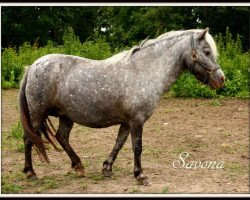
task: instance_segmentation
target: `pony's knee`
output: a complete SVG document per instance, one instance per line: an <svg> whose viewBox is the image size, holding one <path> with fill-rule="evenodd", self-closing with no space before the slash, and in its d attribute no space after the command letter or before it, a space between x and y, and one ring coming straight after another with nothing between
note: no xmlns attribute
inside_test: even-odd
<svg viewBox="0 0 250 200"><path fill-rule="evenodd" d="M131 131L136 130L143 127L143 126L145 122L145 117L142 113L138 113L134 118L130 120L129 125L129 126L131 130Z"/></svg>

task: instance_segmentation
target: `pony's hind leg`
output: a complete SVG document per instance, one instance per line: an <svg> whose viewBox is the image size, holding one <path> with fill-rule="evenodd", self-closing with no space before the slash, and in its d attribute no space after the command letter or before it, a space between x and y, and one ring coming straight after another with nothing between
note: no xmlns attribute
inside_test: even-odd
<svg viewBox="0 0 250 200"><path fill-rule="evenodd" d="M102 173L103 171L104 176L109 177L112 175L112 166L119 152L122 148L127 139L127 138L129 134L129 126L126 124L122 124L120 127L116 141L115 145L112 151L106 160L104 161L103 166Z"/></svg>
<svg viewBox="0 0 250 200"><path fill-rule="evenodd" d="M25 154L25 164L23 172L26 174L28 179L37 179L36 173L34 172L32 164L32 145L33 147L32 141L31 143L30 138L29 140L25 134L23 137L24 142Z"/></svg>
<svg viewBox="0 0 250 200"><path fill-rule="evenodd" d="M69 143L69 134L72 128L74 123L65 116L60 116L59 119L59 126L58 130L56 134L56 138L62 147L66 152L70 158L72 163L72 168L74 168L78 176L84 176L84 168L79 157L72 148Z"/></svg>

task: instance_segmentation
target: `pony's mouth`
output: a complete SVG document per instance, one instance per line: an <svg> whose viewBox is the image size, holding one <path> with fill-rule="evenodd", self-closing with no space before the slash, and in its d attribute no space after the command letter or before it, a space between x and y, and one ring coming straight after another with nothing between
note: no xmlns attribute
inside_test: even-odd
<svg viewBox="0 0 250 200"><path fill-rule="evenodd" d="M215 89L216 90L221 88L224 87L224 82L220 81L217 81L211 80L209 85L211 89Z"/></svg>

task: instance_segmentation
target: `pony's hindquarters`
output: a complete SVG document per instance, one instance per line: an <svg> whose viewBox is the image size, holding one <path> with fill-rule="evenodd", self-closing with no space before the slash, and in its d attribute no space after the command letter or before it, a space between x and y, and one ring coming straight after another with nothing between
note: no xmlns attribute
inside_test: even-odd
<svg viewBox="0 0 250 200"><path fill-rule="evenodd" d="M49 162L49 160L45 150L45 147L43 141L41 137L41 133L45 134L44 135L50 143L55 147L54 143L51 138L50 134L52 133L49 128L47 121L46 123L46 118L38 123L34 123L35 119L33 117L31 120L31 115L29 114L33 114L34 110L30 111L27 99L26 90L29 73L28 69L24 76L20 85L19 98L20 121L21 121L23 127L24 133L24 137L25 155L25 164L24 171L27 175L28 179L30 177L36 177L36 175L33 169L32 164L32 160L31 156L32 146L37 150L38 154L42 160ZM35 127L34 124L38 124ZM41 116L41 113L37 113L40 114Z"/></svg>
<svg viewBox="0 0 250 200"><path fill-rule="evenodd" d="M23 140L24 138L25 154L25 162L24 173L26 173L28 178L33 178L37 177L33 169L31 156L32 146L35 146L40 154L42 155L44 159L48 161L48 158L41 138L34 129L34 128L31 124L28 105L27 102L26 93L25 89L26 89L28 70L24 76L20 86L19 96L19 100L20 118L24 131L24 135Z"/></svg>
<svg viewBox="0 0 250 200"><path fill-rule="evenodd" d="M47 161L48 161L48 158L46 154L43 142L41 138L32 125L30 118L30 115L28 106L27 102L26 93L25 88L26 90L27 79L28 71L27 71L23 78L23 79L20 86L19 97L20 118L24 131L25 137L36 147L43 158Z"/></svg>

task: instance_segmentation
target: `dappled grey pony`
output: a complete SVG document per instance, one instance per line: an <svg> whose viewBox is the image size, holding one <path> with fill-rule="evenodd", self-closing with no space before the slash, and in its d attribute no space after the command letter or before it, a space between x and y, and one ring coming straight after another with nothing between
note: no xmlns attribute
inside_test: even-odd
<svg viewBox="0 0 250 200"><path fill-rule="evenodd" d="M52 54L41 57L32 64L27 71L22 81L19 95L21 120L24 129L25 159L25 166L24 170L28 178L37 178L32 166L31 150L33 145L41 158L49 162L42 139L42 135L56 148L56 140L67 153L71 160L72 166L79 176L84 176L84 168L79 157L69 144L69 135L74 123L94 128L101 128L119 124L120 128L114 148L103 164L103 175L112 176L112 165L130 133L132 140L132 147L134 154L134 176L141 184L148 185L147 176L143 173L141 163L143 125L151 116L161 97L177 79L183 70L188 69L195 75L197 79L215 89L223 87L225 77L217 62L217 52L215 43L207 29L203 30L174 31L163 34L155 39L145 40L139 45L104 60L92 60L75 56L58 54ZM47 116L54 116L59 118L59 126L57 132Z"/></svg>

